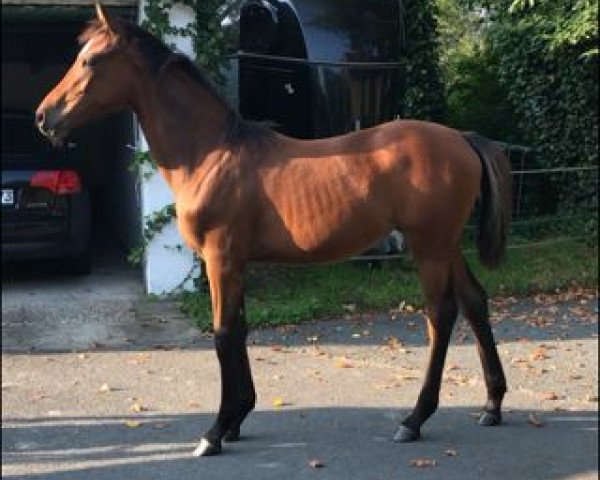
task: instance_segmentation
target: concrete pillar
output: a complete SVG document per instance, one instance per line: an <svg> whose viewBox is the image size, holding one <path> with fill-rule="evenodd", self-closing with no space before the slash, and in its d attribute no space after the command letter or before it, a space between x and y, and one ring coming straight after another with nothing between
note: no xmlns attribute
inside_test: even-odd
<svg viewBox="0 0 600 480"><path fill-rule="evenodd" d="M190 278L182 286L180 284L193 267L193 254L184 244L177 229L176 222L172 221L150 241L145 254L144 263L145 288L147 293L160 295L169 293L179 286L184 289L189 290L193 289L193 283ZM141 184L141 198L142 214L144 218L168 204L174 202L173 194L167 184L158 172L154 171L147 179L142 173ZM183 27L193 20L193 12L191 8L177 3L170 13L170 21L173 26ZM169 44L175 44L179 51L193 57L193 47L190 39L176 36L164 39ZM138 148L143 151L148 150L147 142L138 124ZM140 0L139 21L144 20L144 10L145 0ZM144 167L148 173L152 171L148 168Z"/></svg>

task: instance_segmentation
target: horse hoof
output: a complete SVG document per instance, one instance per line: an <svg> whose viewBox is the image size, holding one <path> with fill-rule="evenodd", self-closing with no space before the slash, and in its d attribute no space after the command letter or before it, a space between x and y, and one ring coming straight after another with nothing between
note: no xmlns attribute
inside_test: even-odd
<svg viewBox="0 0 600 480"><path fill-rule="evenodd" d="M192 455L196 457L203 456L208 456L215 455L221 453L221 443L212 443L208 440L206 438L202 438L198 445L192 454Z"/></svg>
<svg viewBox="0 0 600 480"><path fill-rule="evenodd" d="M494 412L486 411L482 413L482 414L478 422L480 426L496 426L501 424L501 416L499 412Z"/></svg>
<svg viewBox="0 0 600 480"><path fill-rule="evenodd" d="M240 428L238 427L236 428L232 428L225 433L222 440L226 442L235 442L240 440Z"/></svg>
<svg viewBox="0 0 600 480"><path fill-rule="evenodd" d="M420 436L419 430L416 431L404 425L400 425L392 440L395 442L402 443L412 442L418 440Z"/></svg>

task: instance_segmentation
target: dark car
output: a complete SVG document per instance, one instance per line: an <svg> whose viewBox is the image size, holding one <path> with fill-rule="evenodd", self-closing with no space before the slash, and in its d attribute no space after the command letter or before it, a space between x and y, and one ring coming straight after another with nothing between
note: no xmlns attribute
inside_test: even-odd
<svg viewBox="0 0 600 480"><path fill-rule="evenodd" d="M90 236L91 214L90 193L83 183L78 164L76 147L55 149L35 129L32 115L16 112L2 112L2 263L15 260L61 258L61 269L74 273L88 273L90 268Z"/></svg>

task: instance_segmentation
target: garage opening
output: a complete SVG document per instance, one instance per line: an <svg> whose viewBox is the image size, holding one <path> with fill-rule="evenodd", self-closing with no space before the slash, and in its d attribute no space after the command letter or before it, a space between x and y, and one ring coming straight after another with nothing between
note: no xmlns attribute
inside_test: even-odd
<svg viewBox="0 0 600 480"><path fill-rule="evenodd" d="M98 273L111 269L130 269L126 259L128 251L139 242L141 225L139 192L137 174L128 169L133 153L132 147L135 143L134 117L130 112L119 113L75 131L69 140L78 164L82 185L89 190L90 249L91 271ZM86 21L94 17L93 7L40 6L3 6L2 19L2 110L3 120L6 116L30 118L33 124L33 113L39 102L64 74L80 48L76 40ZM137 12L135 7L113 8L117 15L135 20Z"/></svg>

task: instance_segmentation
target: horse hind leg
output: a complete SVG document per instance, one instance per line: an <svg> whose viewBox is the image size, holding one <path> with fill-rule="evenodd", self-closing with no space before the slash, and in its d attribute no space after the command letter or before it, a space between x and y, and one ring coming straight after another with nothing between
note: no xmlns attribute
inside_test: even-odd
<svg viewBox="0 0 600 480"><path fill-rule="evenodd" d="M485 426L499 425L502 421L501 410L501 404L507 389L505 377L489 321L488 300L486 292L471 271L461 255L454 263L453 268L454 283L458 300L464 315L473 329L476 339L476 343L483 369L487 393L487 400L484 411L479 421L480 425Z"/></svg>
<svg viewBox="0 0 600 480"><path fill-rule="evenodd" d="M449 341L457 316L458 310L452 277L450 273L450 261L421 261L417 259L420 280L426 300L427 314L427 322L430 347L430 355L424 383L415 406L411 413L403 420L394 437L394 441L399 442L414 441L420 437L420 429L422 425L435 411L438 405L443 370Z"/></svg>

